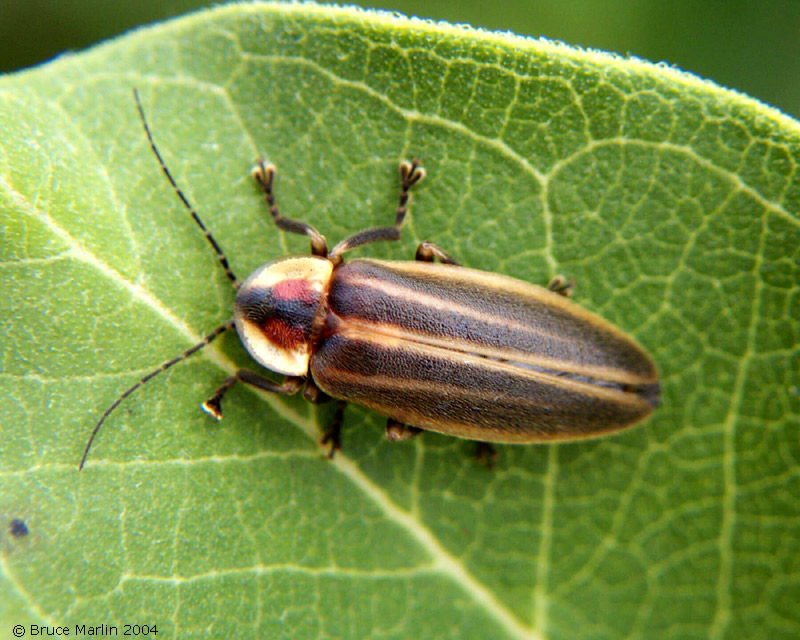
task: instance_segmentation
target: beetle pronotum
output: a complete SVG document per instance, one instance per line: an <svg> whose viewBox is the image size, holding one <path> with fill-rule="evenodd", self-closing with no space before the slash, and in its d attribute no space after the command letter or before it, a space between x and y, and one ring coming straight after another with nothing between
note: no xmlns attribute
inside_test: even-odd
<svg viewBox="0 0 800 640"><path fill-rule="evenodd" d="M137 93L133 91L146 136L164 174L218 256L218 260L237 291L233 319L211 331L199 343L154 370L123 393L103 414L91 434L80 465L82 469L95 436L110 413L139 386L205 346L234 325L246 350L262 366L285 376L280 384L245 368L224 381L202 408L221 420L223 397L239 380L269 393L292 394L301 389L308 400L318 402L331 397L340 400L333 423L321 441L331 444L330 455L340 447L340 430L345 402L353 402L387 416L386 436L392 441L405 440L425 429L485 443L527 443L596 437L627 428L645 419L659 402L660 390L657 368L644 350L618 328L567 300L572 284L557 276L546 289L504 276L464 268L435 244L424 242L417 248L415 263L363 259L343 262L345 252L377 241L397 241L406 215L410 189L426 175L417 161L400 163L401 189L393 226L368 229L350 236L329 251L325 238L310 225L281 215L272 192L276 168L259 160L252 173L263 194L277 228L309 237L313 255L280 258L262 266L240 284L220 248L174 180L155 144Z"/></svg>

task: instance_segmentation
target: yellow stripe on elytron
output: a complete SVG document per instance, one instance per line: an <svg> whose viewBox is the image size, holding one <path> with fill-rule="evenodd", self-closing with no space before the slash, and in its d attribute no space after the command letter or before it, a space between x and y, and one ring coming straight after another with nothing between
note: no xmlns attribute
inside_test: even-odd
<svg viewBox="0 0 800 640"><path fill-rule="evenodd" d="M500 327L508 327L520 331L530 332L530 326L528 325L504 319L491 319L484 314L471 307L449 301L444 301L439 297L387 282L358 276L348 275L348 284L358 287L367 288L384 293L388 297L401 299L414 305L422 304L438 311L444 309L451 310L466 317L478 319Z"/></svg>
<svg viewBox="0 0 800 640"><path fill-rule="evenodd" d="M389 336L405 342L432 345L454 352L470 353L519 362L553 370L579 374L598 379L633 384L649 383L652 379L641 377L621 368L603 367L544 357L537 354L518 350L500 350L464 340L455 343L453 339L440 339L429 333L421 333L384 322L375 322L349 316L342 319L343 323L363 332ZM472 308L449 301L444 302L440 298L386 282L373 279L349 276L348 283L353 286L368 288L402 300L415 306L422 305L438 310L444 308L498 327L507 327L529 335L558 338L558 334L542 331L529 325L516 322L507 322L501 318L491 319ZM592 314L588 318L596 324L598 318ZM567 311L581 308L572 304ZM626 343L631 341L620 332Z"/></svg>

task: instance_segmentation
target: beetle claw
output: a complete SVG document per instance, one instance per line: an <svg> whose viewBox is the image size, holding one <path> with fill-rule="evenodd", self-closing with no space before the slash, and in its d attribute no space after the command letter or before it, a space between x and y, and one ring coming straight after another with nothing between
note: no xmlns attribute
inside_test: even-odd
<svg viewBox="0 0 800 640"><path fill-rule="evenodd" d="M325 445L330 443L330 448L326 458L333 459L336 451L341 450L341 430L339 424L327 430L323 435L320 442L321 445Z"/></svg>
<svg viewBox="0 0 800 640"><path fill-rule="evenodd" d="M269 191L272 189L272 185L276 171L276 167L272 164L267 164L264 158L258 158L251 170L251 175L256 182L258 183L262 190Z"/></svg>
<svg viewBox="0 0 800 640"><path fill-rule="evenodd" d="M216 398L212 398L202 403L201 407L203 411L215 418L219 422L222 418L222 410L221 403L220 399Z"/></svg>
<svg viewBox="0 0 800 640"><path fill-rule="evenodd" d="M425 170L421 165L419 160L415 158L410 162L406 161L402 161L400 165L400 170L402 182L402 187L403 191L407 191L415 184L423 180L426 174Z"/></svg>
<svg viewBox="0 0 800 640"><path fill-rule="evenodd" d="M394 442L404 441L410 439L419 434L422 430L416 427L406 425L393 419L389 418L386 425L386 436L389 441Z"/></svg>
<svg viewBox="0 0 800 640"><path fill-rule="evenodd" d="M575 281L571 277L568 281L564 275L556 275L550 282L547 287L548 289L565 297L571 297L575 286Z"/></svg>

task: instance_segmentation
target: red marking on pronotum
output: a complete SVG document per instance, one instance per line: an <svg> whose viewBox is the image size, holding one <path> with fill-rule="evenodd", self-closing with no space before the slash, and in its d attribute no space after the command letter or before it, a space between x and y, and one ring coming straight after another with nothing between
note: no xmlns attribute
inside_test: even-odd
<svg viewBox="0 0 800 640"><path fill-rule="evenodd" d="M319 296L309 281L301 279L287 279L274 284L272 288L272 294L275 299L284 300L298 300L308 304L314 303L318 300Z"/></svg>
<svg viewBox="0 0 800 640"><path fill-rule="evenodd" d="M276 318L271 318L259 325L259 328L269 342L281 348L292 350L306 342L307 337L305 331L302 327L296 327L289 325L286 321Z"/></svg>

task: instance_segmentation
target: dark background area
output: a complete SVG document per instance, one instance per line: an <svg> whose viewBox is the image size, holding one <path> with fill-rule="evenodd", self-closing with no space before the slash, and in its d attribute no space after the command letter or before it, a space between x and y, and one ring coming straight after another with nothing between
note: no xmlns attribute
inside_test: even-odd
<svg viewBox="0 0 800 640"><path fill-rule="evenodd" d="M523 35L543 36L575 45L629 54L657 62L663 61L753 96L796 117L800 115L800 3L796 0L683 0L668 2L661 0L606 0L600 3L583 0L509 0L503 2L480 0L387 0L383 3L364 2L360 5L395 10L405 14L492 29L509 30ZM205 0L1 0L0 5L0 72L8 72L40 63L64 52L76 51L139 26L181 14L197 8L219 4Z"/></svg>

